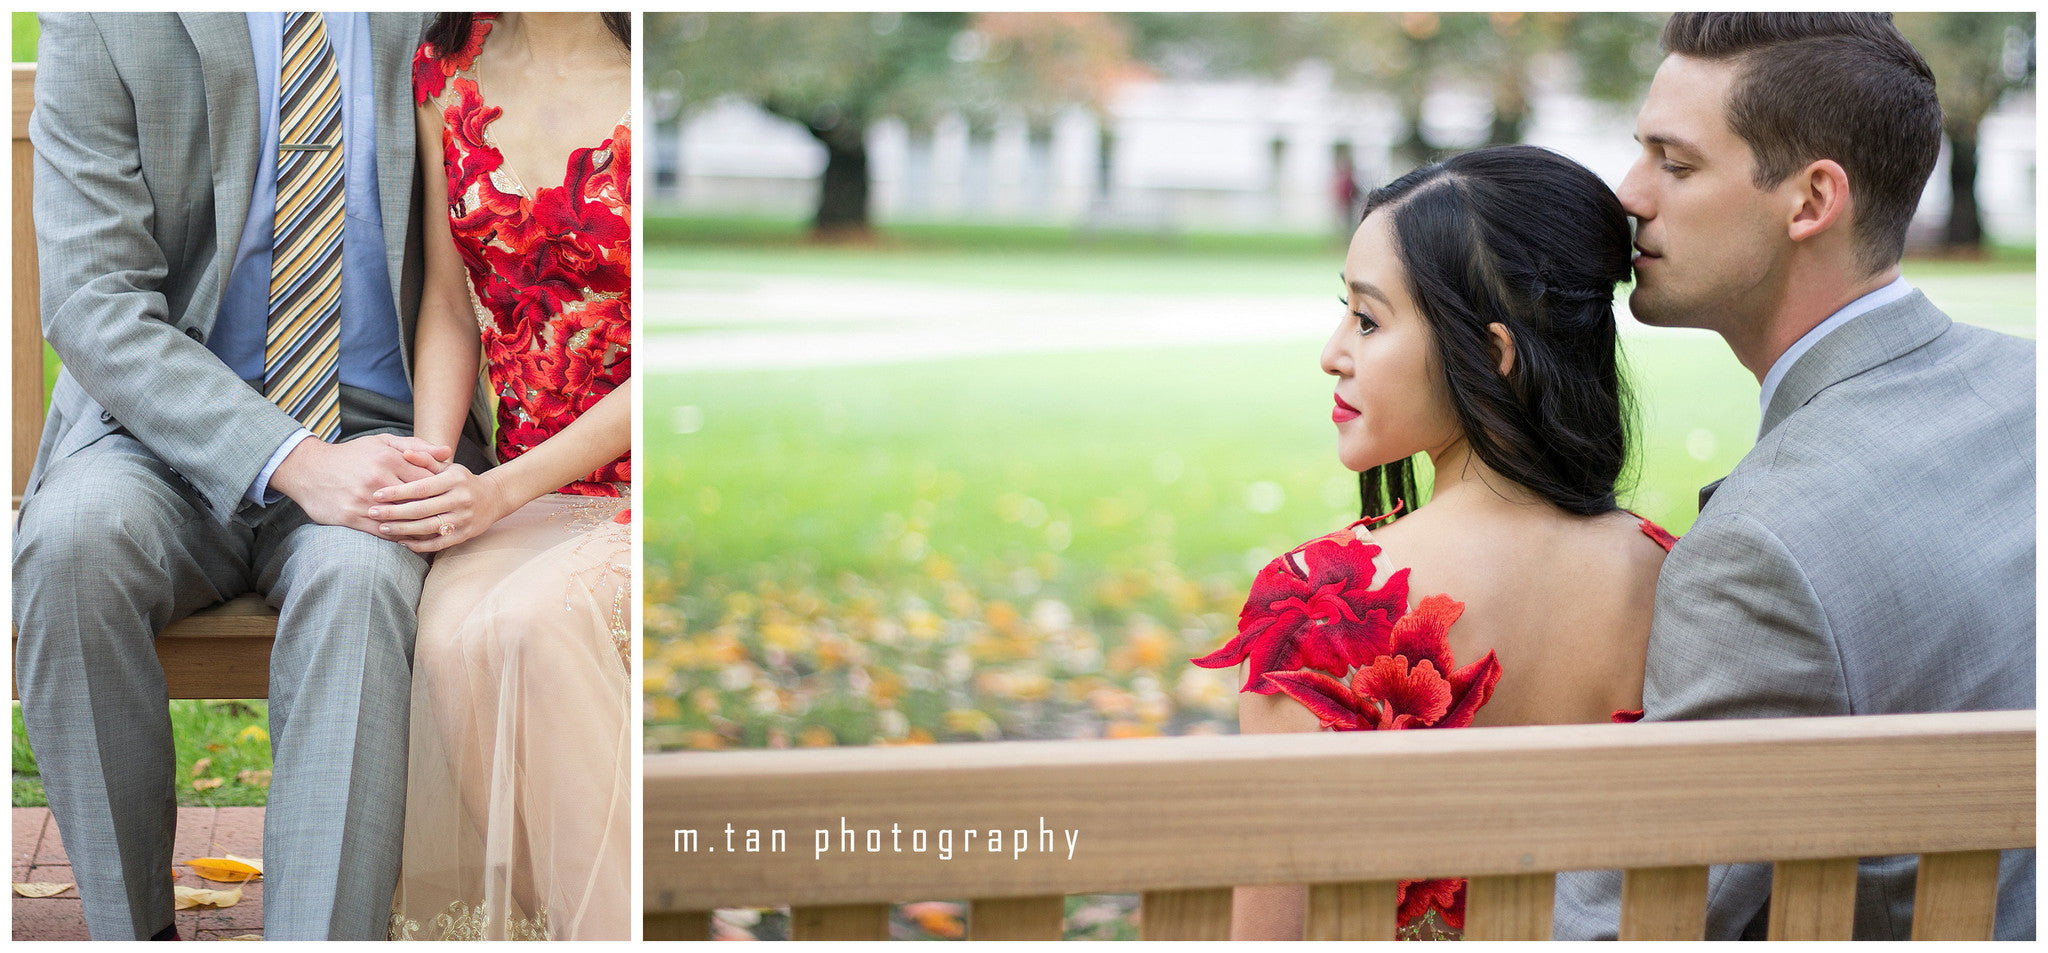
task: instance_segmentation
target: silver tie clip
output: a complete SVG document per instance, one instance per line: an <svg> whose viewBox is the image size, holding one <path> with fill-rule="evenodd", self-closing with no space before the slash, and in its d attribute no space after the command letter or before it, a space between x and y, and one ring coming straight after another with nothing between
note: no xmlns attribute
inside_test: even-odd
<svg viewBox="0 0 2048 953"><path fill-rule="evenodd" d="M337 146L331 143L281 143L277 146L280 152L297 151L333 151Z"/></svg>

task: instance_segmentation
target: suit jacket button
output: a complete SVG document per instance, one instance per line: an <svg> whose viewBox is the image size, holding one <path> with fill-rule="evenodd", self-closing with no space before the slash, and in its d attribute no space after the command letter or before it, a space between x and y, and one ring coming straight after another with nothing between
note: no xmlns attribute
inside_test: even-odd
<svg viewBox="0 0 2048 953"><path fill-rule="evenodd" d="M183 332L194 341L199 341L203 343L203 338L201 332L195 327L186 327Z"/></svg>
<svg viewBox="0 0 2048 953"><path fill-rule="evenodd" d="M114 422L114 417L111 412L103 409L100 414L100 421L104 424L110 424Z"/></svg>

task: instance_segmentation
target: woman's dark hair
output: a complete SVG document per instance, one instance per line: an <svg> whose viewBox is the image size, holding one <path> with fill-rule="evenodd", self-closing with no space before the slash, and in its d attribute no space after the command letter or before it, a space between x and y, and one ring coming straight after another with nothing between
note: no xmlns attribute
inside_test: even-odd
<svg viewBox="0 0 2048 953"><path fill-rule="evenodd" d="M1613 192L1588 169L1547 149L1518 145L1473 150L1411 172L1368 195L1365 215L1382 210L1392 216L1395 245L1413 295L1433 336L1453 410L1473 451L1487 466L1571 513L1590 516L1616 509L1615 487L1626 464L1633 410L1618 363L1613 287L1630 277L1632 236L1627 215ZM1362 516L1419 504L1412 456L1360 473ZM1505 324L1516 352L1510 374L1500 375L1489 323Z"/></svg>
<svg viewBox="0 0 2048 953"><path fill-rule="evenodd" d="M439 13L424 31L423 41L431 46L436 56L444 55L451 50L460 50L468 42L476 13ZM629 50L631 49L631 17L629 13L600 13L603 23L616 39Z"/></svg>

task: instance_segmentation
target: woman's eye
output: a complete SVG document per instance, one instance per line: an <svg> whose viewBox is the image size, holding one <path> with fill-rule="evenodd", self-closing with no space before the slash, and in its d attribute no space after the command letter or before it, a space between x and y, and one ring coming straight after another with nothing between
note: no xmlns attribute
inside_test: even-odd
<svg viewBox="0 0 2048 953"><path fill-rule="evenodd" d="M1362 312L1355 311L1351 313L1358 319L1359 324L1358 333L1362 335L1370 334L1378 327L1377 323L1366 314Z"/></svg>

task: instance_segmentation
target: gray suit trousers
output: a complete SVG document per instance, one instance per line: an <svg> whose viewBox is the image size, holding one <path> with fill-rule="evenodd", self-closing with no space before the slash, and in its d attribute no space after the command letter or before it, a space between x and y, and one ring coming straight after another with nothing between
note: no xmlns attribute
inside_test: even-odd
<svg viewBox="0 0 2048 953"><path fill-rule="evenodd" d="M426 561L402 547L352 529L314 524L288 499L226 524L215 518L185 479L125 432L114 432L51 464L41 490L24 507L14 542L14 621L20 630L15 673L26 725L94 939L146 938L171 924L175 765L163 674L152 641L169 623L210 605L254 590L282 614L271 664L269 715L274 771L264 826L266 939L382 939L386 930L402 841L412 642ZM405 407L350 388L343 403L343 433L411 432Z"/></svg>

